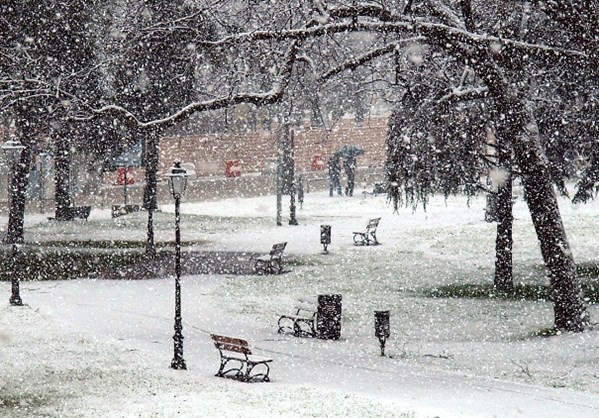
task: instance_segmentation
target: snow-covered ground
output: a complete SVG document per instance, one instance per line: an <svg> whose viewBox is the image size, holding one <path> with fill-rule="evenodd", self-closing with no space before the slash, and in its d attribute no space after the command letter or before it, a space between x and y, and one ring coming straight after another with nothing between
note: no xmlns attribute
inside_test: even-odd
<svg viewBox="0 0 599 418"><path fill-rule="evenodd" d="M495 225L483 222L484 199L473 199L468 207L465 197L433 198L426 211L403 208L395 215L383 196L328 197L325 193L309 193L297 215L299 226L275 226L275 196L182 204L182 240L200 242L194 250L268 251L274 242L288 241L289 272L276 276L184 276L182 281L184 353L188 371L171 371L174 297L172 277L142 281L80 279L68 281L22 283L23 307L0 306L0 416L13 417L392 417L514 417L599 417L599 331L594 324L586 333L539 337L534 333L553 324L551 302L428 298L420 290L446 284L489 283L493 278ZM290 313L295 297L332 293L343 295L342 339L338 341L315 340L276 334L278 315ZM64 239L145 239L145 215L141 213L111 220L107 211L93 211L89 222L53 223L31 216L27 221L26 241ZM270 383L248 384L214 377L219 361L209 332L245 338L253 344L256 353L274 358ZM561 209L576 262L595 262L599 228L599 202L575 206L561 199ZM519 198L514 207L514 269L517 282L544 283L542 261L525 203ZM388 357L381 358L373 326L375 310L391 310L391 338L387 345ZM382 217L377 235L382 245L374 247L353 247L352 231L362 231L371 217ZM165 205L156 217L157 241L173 240L172 205ZM331 253L324 255L319 240L320 224L332 225ZM589 307L593 324L598 322L599 308L595 304ZM0 283L0 293L9 299L10 283Z"/></svg>

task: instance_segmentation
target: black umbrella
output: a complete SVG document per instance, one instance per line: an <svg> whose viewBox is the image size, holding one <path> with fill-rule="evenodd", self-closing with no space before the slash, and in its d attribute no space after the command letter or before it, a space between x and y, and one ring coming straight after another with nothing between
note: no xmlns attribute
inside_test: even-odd
<svg viewBox="0 0 599 418"><path fill-rule="evenodd" d="M356 157L363 154L364 152L363 148L360 147L356 145L345 145L335 152L338 156L345 159L349 158Z"/></svg>

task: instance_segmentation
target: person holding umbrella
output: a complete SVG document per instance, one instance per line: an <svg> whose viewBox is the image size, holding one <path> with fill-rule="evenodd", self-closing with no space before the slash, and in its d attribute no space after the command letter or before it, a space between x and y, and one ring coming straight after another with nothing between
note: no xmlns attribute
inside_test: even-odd
<svg viewBox="0 0 599 418"><path fill-rule="evenodd" d="M333 197L333 193L336 188L337 193L340 197L342 194L340 179L340 173L341 169L339 157L335 152L329 159L327 163L328 169L330 189L330 197Z"/></svg>
<svg viewBox="0 0 599 418"><path fill-rule="evenodd" d="M355 183L355 172L357 165L356 157L363 154L364 150L360 147L355 145L345 145L339 149L336 154L344 158L344 168L347 178L347 186L345 192L347 196L353 196L354 187Z"/></svg>
<svg viewBox="0 0 599 418"><path fill-rule="evenodd" d="M353 193L355 181L355 172L357 164L355 157L351 156L347 158L343 162L345 172L347 177L347 185L344 193L348 196L353 196Z"/></svg>

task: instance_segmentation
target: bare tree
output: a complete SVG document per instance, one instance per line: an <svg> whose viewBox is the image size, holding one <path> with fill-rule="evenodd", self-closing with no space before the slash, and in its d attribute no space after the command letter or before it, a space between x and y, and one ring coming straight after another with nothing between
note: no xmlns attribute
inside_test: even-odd
<svg viewBox="0 0 599 418"><path fill-rule="evenodd" d="M576 277L573 259L561 218L551 180L550 171L539 139L537 125L527 99L527 92L519 91L517 85L511 84L508 73L511 69L505 62L512 63L516 60L531 60L546 62L557 59L588 66L597 59L584 48L550 46L474 33L468 30L456 6L438 1L427 1L410 7L411 16L404 15L394 2L362 3L327 2L328 8L321 2L310 3L315 6L311 18L298 23L303 15L293 14L295 25L292 29L271 28L257 29L226 37L211 44L216 47L235 44L244 41L253 42L298 40L306 51L318 53L314 40L333 39L345 54L352 48L342 43L350 38L347 33L364 32L385 35L394 34L401 37L408 34L421 36L421 42L437 46L450 56L458 58L469 64L485 85L501 120L500 140L509 142L515 153L515 161L521 172L529 207L553 291L556 328L577 331L583 330L588 319L581 295L580 285ZM285 4L289 10L302 4L290 2Z"/></svg>

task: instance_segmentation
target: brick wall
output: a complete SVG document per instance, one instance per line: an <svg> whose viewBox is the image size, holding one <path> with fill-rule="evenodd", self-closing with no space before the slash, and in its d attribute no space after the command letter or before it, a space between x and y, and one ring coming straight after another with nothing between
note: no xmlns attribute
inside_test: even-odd
<svg viewBox="0 0 599 418"><path fill-rule="evenodd" d="M195 167L198 176L215 175L224 175L225 160L239 160L242 173L268 171L268 166L276 157L277 134L275 129L271 131L260 131L244 133L198 136L174 137L162 138L160 144L160 171L168 169L176 158L186 163L192 163ZM358 167L383 167L386 153L385 142L387 131L387 117L366 119L361 126L356 126L353 119L342 119L331 130L306 127L294 128L295 158L297 172L309 171L313 155L320 154L325 162L333 152L345 144L353 144L362 147L365 152L358 159Z"/></svg>
<svg viewBox="0 0 599 418"><path fill-rule="evenodd" d="M237 196L252 196L275 193L275 179L267 167L276 159L276 129L236 134L161 138L160 146L160 171L165 172L176 158L194 165L199 178L191 180L186 197L189 201ZM353 119L342 119L330 130L305 127L294 129L296 173L309 172L313 154L321 154L323 161L327 161L331 154L345 144L354 144L362 147L366 153L357 158L358 166L355 185L365 184L370 188L375 181L380 181L385 160L385 142L387 131L387 117L374 117L364 121L362 126L356 126ZM93 192L86 190L74 194L73 201L75 205L90 204L97 208L109 207L113 204L122 204L124 200L123 186L116 186L116 172L105 173L103 181L95 180L104 186ZM128 187L128 203L142 204L144 176L143 168L133 169L134 185ZM304 174L305 188L313 190L329 188L326 170ZM235 178L225 178L225 160L239 159L243 177ZM160 178L158 195L160 204L171 201L166 182ZM6 182L0 177L0 213L6 209ZM52 178L47 178L46 210L53 207ZM27 211L39 211L40 202L30 199L27 203ZM0 161L0 175L3 169Z"/></svg>

